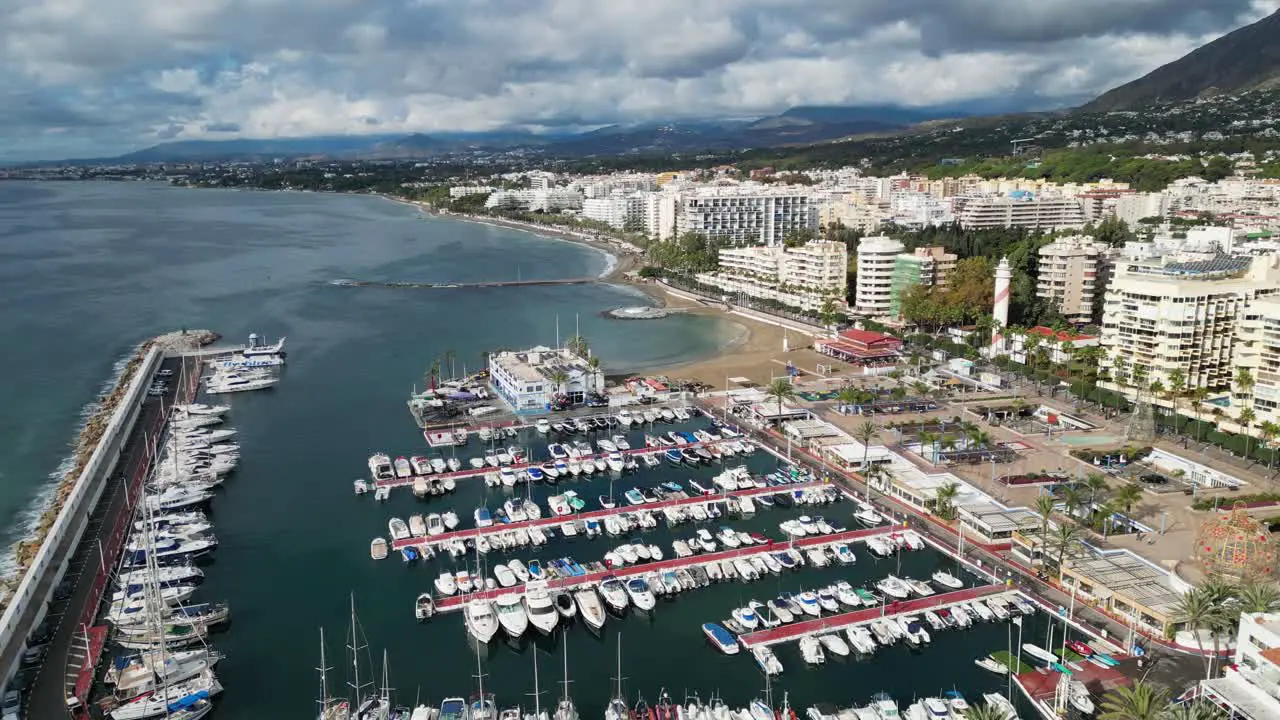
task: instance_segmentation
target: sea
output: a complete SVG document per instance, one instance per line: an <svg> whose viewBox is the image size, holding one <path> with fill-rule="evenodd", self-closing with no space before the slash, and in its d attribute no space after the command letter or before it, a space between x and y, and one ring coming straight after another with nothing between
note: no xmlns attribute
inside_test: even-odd
<svg viewBox="0 0 1280 720"><path fill-rule="evenodd" d="M511 492L466 479L448 496L419 500L402 488L383 504L351 491L372 453L431 454L404 403L436 357L457 374L479 367L484 350L549 344L580 331L611 375L710 357L741 336L742 327L719 318L679 314L648 321L608 320L601 311L651 302L633 288L604 283L559 286L411 289L342 286L333 281L452 283L600 275L613 260L596 249L515 230L422 215L414 208L373 197L274 192L177 189L155 183L0 183L0 383L0 523L16 541L39 508L88 407L133 348L150 336L182 327L212 329L237 342L253 331L269 339L287 335L289 362L278 388L232 396L228 424L238 430L242 461L209 508L220 541L197 599L230 603L233 622L213 640L226 657L217 670L224 687L213 717L238 720L313 716L320 691L321 630L330 695L346 695L356 673L407 707L492 691L500 707L549 707L567 691L584 718L601 717L608 698L720 697L736 707L767 695L801 709L814 702L863 705L881 691L902 702L955 689L971 696L1005 689L1005 681L973 665L973 659L1016 644L1015 629L1003 623L938 633L924 649L885 648L871 658L806 666L793 643L776 648L786 672L767 683L748 653L723 657L706 643L700 628L746 603L844 581L866 586L892 572L924 579L940 566L979 583L933 549L879 560L857 546L855 565L802 569L752 583L724 583L661 601L651 614L612 617L598 636L577 621L551 635L475 646L456 613L415 622L413 603L441 571L474 566L477 560L373 561L369 540L386 535L388 518L454 510L468 527L475 507L498 508ZM598 496L670 481L707 483L720 469L663 466L611 480L603 476L517 490L538 500L571 487L594 507ZM673 539L693 535L695 527L660 528L630 538L556 538L544 548L489 553L484 562L570 557L587 563L626 540L657 544L669 555ZM781 537L777 524L806 511L824 513L838 524L852 524L848 503L814 509L772 509L716 523ZM1044 644L1051 620L1033 616L1022 626L1026 641ZM529 431L510 442L545 458L547 438ZM738 462L765 473L784 463L760 451ZM453 452L462 460L484 454L478 440ZM357 653L350 652L352 606L358 619ZM643 431L635 430L630 444L643 445Z"/></svg>

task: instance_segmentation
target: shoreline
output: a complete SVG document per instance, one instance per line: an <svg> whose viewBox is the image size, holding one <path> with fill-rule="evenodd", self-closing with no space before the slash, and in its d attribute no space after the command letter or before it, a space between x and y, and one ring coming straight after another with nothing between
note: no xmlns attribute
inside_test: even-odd
<svg viewBox="0 0 1280 720"><path fill-rule="evenodd" d="M655 375L699 382L718 388L730 377L744 377L761 384L782 373L788 360L809 360L800 355L810 345L811 339L796 332L738 313L732 313L722 306L674 293L660 283L639 278L636 273L643 264L643 253L638 247L622 242L568 229L487 216L440 212L420 202L379 194L390 201L413 207L427 217L459 220L526 232L545 238L584 245L605 253L616 260L598 278L599 282L632 288L641 294L654 306L685 314L714 317L733 331L731 336L705 357L676 363L662 364L625 373L626 376ZM789 351L783 352L784 341L788 341Z"/></svg>

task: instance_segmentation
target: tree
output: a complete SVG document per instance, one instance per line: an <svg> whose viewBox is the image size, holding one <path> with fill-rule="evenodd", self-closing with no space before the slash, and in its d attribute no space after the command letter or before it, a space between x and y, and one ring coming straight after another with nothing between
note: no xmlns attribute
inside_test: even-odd
<svg viewBox="0 0 1280 720"><path fill-rule="evenodd" d="M1068 516L1078 521L1076 511L1085 504L1085 498L1083 490L1073 485L1068 485L1062 492L1062 499Z"/></svg>
<svg viewBox="0 0 1280 720"><path fill-rule="evenodd" d="M1176 431L1178 429L1179 409L1179 401L1186 393L1186 379L1184 371L1179 368L1173 370L1168 374L1170 394L1174 416L1174 426Z"/></svg>
<svg viewBox="0 0 1280 720"><path fill-rule="evenodd" d="M795 388L791 381L786 378L776 378L766 387L763 394L767 398L776 399L779 415L781 414L783 402L787 400L794 400L796 396Z"/></svg>
<svg viewBox="0 0 1280 720"><path fill-rule="evenodd" d="M828 327L837 325L844 316L839 310L838 306L834 298L828 296L823 302L818 312L818 318L822 325Z"/></svg>
<svg viewBox="0 0 1280 720"><path fill-rule="evenodd" d="M1208 388L1198 387L1191 392L1191 405L1195 413L1197 426L1196 433L1196 442L1202 442L1202 424L1203 418L1201 412L1201 408L1208 396Z"/></svg>
<svg viewBox="0 0 1280 720"><path fill-rule="evenodd" d="M1064 523L1059 525L1051 539L1052 545L1056 554L1056 564L1061 574L1064 562L1067 556L1072 553L1078 543L1081 532L1080 528L1077 524Z"/></svg>
<svg viewBox="0 0 1280 720"><path fill-rule="evenodd" d="M549 379L556 393L563 392L563 389L569 378L568 374L564 371L560 369L551 370L548 380Z"/></svg>
<svg viewBox="0 0 1280 720"><path fill-rule="evenodd" d="M1091 472L1085 475L1084 483L1090 492L1090 497L1091 513L1097 505L1099 493L1104 493L1110 488L1104 474Z"/></svg>
<svg viewBox="0 0 1280 720"><path fill-rule="evenodd" d="M1222 611L1213 597L1201 587L1196 587L1185 593L1179 598L1175 611L1176 620L1195 636L1198 648L1203 656L1206 648L1204 648L1202 630L1210 630L1216 626L1216 617ZM1205 655L1206 679L1209 679L1212 659Z"/></svg>
<svg viewBox="0 0 1280 720"><path fill-rule="evenodd" d="M861 466L864 476L868 468L869 446L878 434L880 428L872 421L868 420L859 425L854 431L853 435L864 447L864 455ZM870 484L869 480L867 484L868 490L868 499L870 496Z"/></svg>
<svg viewBox="0 0 1280 720"><path fill-rule="evenodd" d="M1250 432L1251 426L1256 417L1254 410L1250 407L1245 407L1239 414L1237 420L1245 434L1245 458L1251 458L1251 451L1252 435Z"/></svg>
<svg viewBox="0 0 1280 720"><path fill-rule="evenodd" d="M1160 716L1161 720L1226 720L1226 714L1211 703L1198 698L1177 704L1171 703Z"/></svg>
<svg viewBox="0 0 1280 720"><path fill-rule="evenodd" d="M1054 496L1047 494L1042 494L1036 497L1034 511L1040 518L1040 536L1043 546L1047 546L1049 541L1049 529L1050 521L1055 510L1056 503Z"/></svg>
<svg viewBox="0 0 1280 720"><path fill-rule="evenodd" d="M1280 434L1280 425L1268 420L1261 423L1258 426L1263 441L1268 447L1270 451L1270 457L1268 465L1269 470L1273 469L1275 461L1276 447L1274 441Z"/></svg>
<svg viewBox="0 0 1280 720"><path fill-rule="evenodd" d="M1119 686L1104 694L1097 720L1159 720L1167 707L1168 699L1167 691L1143 681L1136 681L1132 687Z"/></svg>
<svg viewBox="0 0 1280 720"><path fill-rule="evenodd" d="M1280 590L1273 583L1255 579L1251 579L1240 585L1236 593L1241 612L1250 613L1260 613L1275 612L1280 609Z"/></svg>
<svg viewBox="0 0 1280 720"><path fill-rule="evenodd" d="M1130 513L1133 505L1142 497L1142 488L1136 484L1131 482L1124 485L1117 489L1112 499L1118 506L1123 507L1126 515Z"/></svg>
<svg viewBox="0 0 1280 720"><path fill-rule="evenodd" d="M948 482L937 487L935 493L936 500L935 509L936 514L944 520L953 520L955 515L954 501L958 494L960 486L955 482Z"/></svg>
<svg viewBox="0 0 1280 720"><path fill-rule="evenodd" d="M1007 720L1007 714L1004 709L988 701L986 701L981 704L970 705L964 712L964 716L965 720Z"/></svg>
<svg viewBox="0 0 1280 720"><path fill-rule="evenodd" d="M1233 381L1237 397L1243 400L1248 398L1255 384L1255 380L1249 369L1243 367L1238 369L1237 373Z"/></svg>

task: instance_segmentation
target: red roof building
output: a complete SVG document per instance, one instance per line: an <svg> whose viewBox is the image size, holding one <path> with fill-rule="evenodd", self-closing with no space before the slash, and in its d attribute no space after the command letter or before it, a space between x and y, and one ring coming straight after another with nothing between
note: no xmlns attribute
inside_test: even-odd
<svg viewBox="0 0 1280 720"><path fill-rule="evenodd" d="M856 329L848 329L840 332L836 337L815 340L815 348L821 353L850 363L864 365L876 365L895 362L899 356L903 342L899 339L882 333Z"/></svg>

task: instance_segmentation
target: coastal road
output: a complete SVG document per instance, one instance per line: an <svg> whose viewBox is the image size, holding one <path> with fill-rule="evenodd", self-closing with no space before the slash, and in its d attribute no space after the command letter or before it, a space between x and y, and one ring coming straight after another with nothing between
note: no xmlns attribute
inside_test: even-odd
<svg viewBox="0 0 1280 720"><path fill-rule="evenodd" d="M121 457L89 519L89 524L77 546L59 548L59 557L69 557L69 565L60 589L61 598L52 603L46 620L49 632L47 651L41 664L29 670L24 717L50 719L69 716L65 699L72 693L84 659L85 645L83 629L79 626L103 558L110 567L117 558L100 556L105 544L121 518L126 505L126 481L138 472L148 460L146 441L161 424L165 409L173 403L178 383L179 360L171 359L163 362L160 368L174 370L169 392L161 397L147 396L133 430L121 449ZM52 573L45 581L52 583Z"/></svg>

